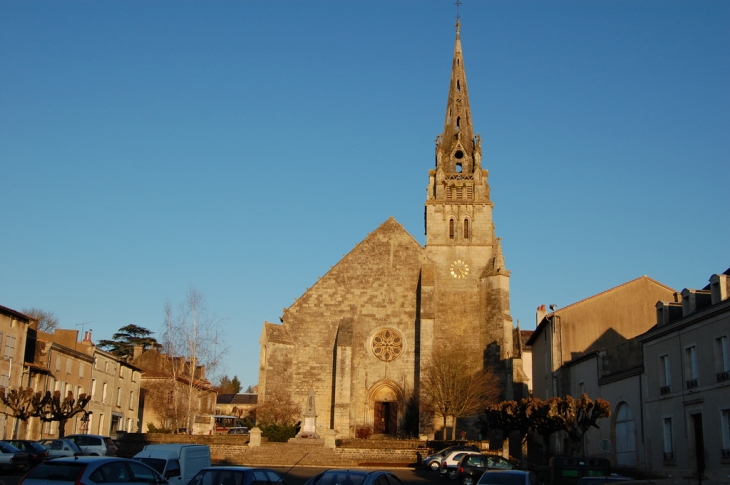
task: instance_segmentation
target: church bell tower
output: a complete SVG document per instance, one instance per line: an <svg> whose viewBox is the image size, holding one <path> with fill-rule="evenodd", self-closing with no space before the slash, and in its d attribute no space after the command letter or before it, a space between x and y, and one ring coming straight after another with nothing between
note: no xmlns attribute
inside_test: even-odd
<svg viewBox="0 0 730 485"><path fill-rule="evenodd" d="M482 168L482 150L480 136L474 133L460 35L461 23L457 16L456 37L443 132L436 138L435 167L430 170L425 207L426 255L422 273L422 303L421 319L424 331L424 353L427 357L430 349L444 341L457 342L472 359L501 372L508 388L511 381L508 361L512 352L513 333L509 305L509 273L506 269L500 241L495 235L492 214L493 209L488 182L488 171Z"/></svg>

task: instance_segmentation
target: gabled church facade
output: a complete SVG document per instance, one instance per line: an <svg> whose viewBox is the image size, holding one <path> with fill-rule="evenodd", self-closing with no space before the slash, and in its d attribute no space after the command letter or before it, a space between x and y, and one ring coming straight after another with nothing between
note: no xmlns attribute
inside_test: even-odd
<svg viewBox="0 0 730 485"><path fill-rule="evenodd" d="M287 309L281 317L281 324L265 323L262 333L258 390L260 403L283 396L304 405L310 390L314 390L317 435L333 428L342 437L358 436L358 430L367 429L376 434L399 435L406 418L406 403L419 395L421 370L435 348L446 343L459 345L465 359L493 369L500 376L504 398L521 398L526 380L521 369L519 332L513 328L509 304L509 272L505 267L499 238L495 235L487 170L482 168L481 142L473 130L460 35L460 23L457 19L455 46L443 133L436 140L435 168L430 169L425 209L426 247L422 246L392 217L371 233ZM421 415L419 434L432 434L431 420ZM466 430L475 436L479 430Z"/></svg>

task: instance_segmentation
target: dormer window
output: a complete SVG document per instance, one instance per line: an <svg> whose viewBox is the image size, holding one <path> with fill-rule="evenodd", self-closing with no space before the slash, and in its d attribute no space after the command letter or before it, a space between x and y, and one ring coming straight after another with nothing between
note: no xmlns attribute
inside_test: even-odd
<svg viewBox="0 0 730 485"><path fill-rule="evenodd" d="M464 237L465 239L469 239L470 235L469 230L469 221L470 220L466 219L464 221Z"/></svg>
<svg viewBox="0 0 730 485"><path fill-rule="evenodd" d="M454 219L450 219L449 222L449 237L450 239L454 239L454 232L455 224Z"/></svg>
<svg viewBox="0 0 730 485"><path fill-rule="evenodd" d="M458 173L461 173L462 171L462 165L461 163L457 163L455 167L455 171Z"/></svg>
<svg viewBox="0 0 730 485"><path fill-rule="evenodd" d="M457 80L456 86L457 90L458 91L460 92L461 91L460 80Z"/></svg>

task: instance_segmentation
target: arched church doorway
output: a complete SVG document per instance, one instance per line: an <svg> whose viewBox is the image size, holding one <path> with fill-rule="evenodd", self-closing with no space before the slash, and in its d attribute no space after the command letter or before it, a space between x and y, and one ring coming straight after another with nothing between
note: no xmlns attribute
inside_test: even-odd
<svg viewBox="0 0 730 485"><path fill-rule="evenodd" d="M374 434L396 434L397 430L398 403L393 401L389 402L385 401L374 402Z"/></svg>
<svg viewBox="0 0 730 485"><path fill-rule="evenodd" d="M392 381L386 379L375 384L370 391L370 401L373 412L373 434L379 434L396 435L398 428L398 406L399 398L402 394L399 386Z"/></svg>

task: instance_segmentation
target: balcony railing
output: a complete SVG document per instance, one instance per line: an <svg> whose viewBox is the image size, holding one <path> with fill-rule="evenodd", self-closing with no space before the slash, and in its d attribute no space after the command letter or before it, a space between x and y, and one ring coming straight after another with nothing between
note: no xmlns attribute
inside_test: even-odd
<svg viewBox="0 0 730 485"><path fill-rule="evenodd" d="M698 378L694 378L686 381L686 387L687 389L691 389L699 386Z"/></svg>
<svg viewBox="0 0 730 485"><path fill-rule="evenodd" d="M660 389L660 394L663 395L669 394L671 391L671 386L667 385L668 386L661 386Z"/></svg>
<svg viewBox="0 0 730 485"><path fill-rule="evenodd" d="M730 380L730 371L724 371L716 374L717 382L723 382L729 380Z"/></svg>

